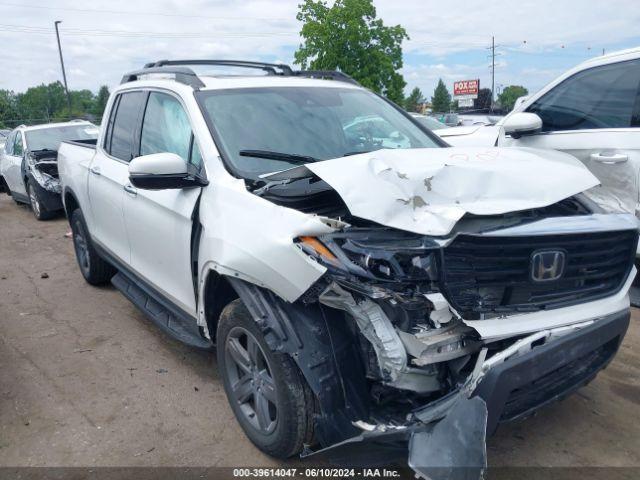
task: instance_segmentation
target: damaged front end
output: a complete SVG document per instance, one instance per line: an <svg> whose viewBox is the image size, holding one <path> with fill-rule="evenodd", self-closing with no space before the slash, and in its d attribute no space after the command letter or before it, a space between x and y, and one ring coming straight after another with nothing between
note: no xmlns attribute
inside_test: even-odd
<svg viewBox="0 0 640 480"><path fill-rule="evenodd" d="M28 151L25 157L25 174L29 179L33 179L39 187L49 192L60 195L61 191L61 185L58 174L57 151L46 149L41 150Z"/></svg>
<svg viewBox="0 0 640 480"><path fill-rule="evenodd" d="M624 336L629 319L627 291L634 276L633 264L638 238L638 224L631 215L604 215L580 193L596 184L592 176L568 157L547 162L556 176L540 175L547 163L537 155L508 151L442 151L382 151L341 159L310 163L261 177L250 201L269 214L255 216L249 235L233 239L246 251L266 252L264 244L280 246L252 259L250 276L245 264L215 270L228 275L230 284L252 314L271 349L292 356L316 397L315 436L318 444L307 446L302 456L325 458L353 465L388 464L390 459L407 460L418 474L435 478L477 478L486 466L486 435L492 433L500 422L521 418L585 385L611 360ZM265 220L272 214L293 219L294 228L279 230ZM562 259L549 282L539 257ZM235 211L232 189L210 203ZM319 267L303 279L294 275ZM292 250L303 255L289 264ZM307 226L310 221L323 223L323 229Z"/></svg>
<svg viewBox="0 0 640 480"><path fill-rule="evenodd" d="M265 332L272 349L292 355L318 398L317 433L320 449L307 449L303 455L355 464L381 460L383 450L396 458L409 447L409 464L419 474L433 478L477 478L486 466L486 435L493 432L499 422L522 417L588 382L614 355L628 325L628 312L623 309L615 316L580 322L570 319L560 326L517 328L517 324L550 308L575 305L613 295L625 298L638 232L626 218L592 215L578 199L572 198L549 209L491 218L465 217L448 238L432 237L374 225L351 227L316 237L298 237L296 245L328 271L294 303L285 302L267 290L234 279L232 283ZM556 285L532 284L530 277L530 253L556 244L568 257L567 276ZM549 216L561 214L566 232L554 235L557 226L543 227ZM512 326L511 333L475 328L482 322ZM548 349L543 361L538 357Z"/></svg>

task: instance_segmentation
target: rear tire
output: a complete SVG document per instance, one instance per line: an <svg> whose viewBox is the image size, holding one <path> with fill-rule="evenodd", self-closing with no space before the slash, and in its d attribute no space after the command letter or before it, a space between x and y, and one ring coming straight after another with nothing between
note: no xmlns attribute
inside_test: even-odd
<svg viewBox="0 0 640 480"><path fill-rule="evenodd" d="M314 396L297 366L288 354L273 352L269 347L262 332L240 299L236 299L227 305L221 314L217 329L217 351L218 369L223 381L229 403L240 425L249 439L264 453L278 458L285 459L300 452L305 444L310 444L313 439Z"/></svg>
<svg viewBox="0 0 640 480"><path fill-rule="evenodd" d="M108 282L117 271L114 267L103 259L97 252L92 244L84 218L80 209L77 209L72 212L70 221L73 237L74 248L81 273L87 282L92 285L100 285Z"/></svg>
<svg viewBox="0 0 640 480"><path fill-rule="evenodd" d="M31 209L34 215L37 220L42 221L50 219L54 217L57 212L52 212L45 209L38 195L37 188L36 190L31 181L27 181L26 185Z"/></svg>

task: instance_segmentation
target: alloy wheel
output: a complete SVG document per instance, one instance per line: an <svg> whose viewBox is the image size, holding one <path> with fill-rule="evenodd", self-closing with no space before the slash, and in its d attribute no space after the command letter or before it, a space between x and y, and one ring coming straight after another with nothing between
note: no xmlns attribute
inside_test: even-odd
<svg viewBox="0 0 640 480"><path fill-rule="evenodd" d="M31 207L36 217L39 218L41 213L41 209L37 196L33 187L29 183L29 196Z"/></svg>
<svg viewBox="0 0 640 480"><path fill-rule="evenodd" d="M83 272L88 272L90 267L89 260L89 251L87 239L86 239L82 230L79 226L76 226L73 233L74 237L74 246L79 265Z"/></svg>
<svg viewBox="0 0 640 480"><path fill-rule="evenodd" d="M231 390L232 401L237 403L242 414L251 426L263 434L270 434L276 429L278 419L276 386L271 372L271 368L262 348L252 333L242 327L236 326L231 329L225 341L225 365Z"/></svg>

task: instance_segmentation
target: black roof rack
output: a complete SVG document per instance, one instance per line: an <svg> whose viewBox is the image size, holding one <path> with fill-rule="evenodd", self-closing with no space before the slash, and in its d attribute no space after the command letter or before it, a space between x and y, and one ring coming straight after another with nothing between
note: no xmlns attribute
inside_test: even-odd
<svg viewBox="0 0 640 480"><path fill-rule="evenodd" d="M175 80L181 83L189 85L196 89L206 86L191 68L184 67L188 65L228 66L233 67L259 69L265 71L270 75L289 76L295 76L308 78L329 79L359 85L353 78L339 71L311 70L305 70L293 71L289 65L249 61L235 60L162 60L145 64L142 69L130 72L123 76L121 84L137 80L140 76L152 73L170 74L175 76Z"/></svg>
<svg viewBox="0 0 640 480"><path fill-rule="evenodd" d="M292 76L297 76L309 78L324 79L329 79L353 84L360 85L357 81L348 75L344 73L339 71L319 70L301 70L292 72Z"/></svg>
<svg viewBox="0 0 640 480"><path fill-rule="evenodd" d="M181 83L189 85L196 89L204 87L205 85L198 77L192 69L183 67L175 67L171 68L163 67L145 67L145 68L127 73L122 77L121 84L122 84L138 80L139 76L151 73L171 74L175 75L175 80Z"/></svg>
<svg viewBox="0 0 640 480"><path fill-rule="evenodd" d="M228 66L234 67L260 69L269 73L269 74L292 75L292 70L287 64L277 64L251 61L235 60L204 60L162 60L146 64L144 68L169 66L190 65Z"/></svg>

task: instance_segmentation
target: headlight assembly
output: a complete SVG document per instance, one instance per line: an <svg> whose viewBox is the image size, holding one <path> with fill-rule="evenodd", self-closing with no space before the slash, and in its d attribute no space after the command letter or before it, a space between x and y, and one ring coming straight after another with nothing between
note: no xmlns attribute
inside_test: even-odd
<svg viewBox="0 0 640 480"><path fill-rule="evenodd" d="M439 275L439 249L406 244L396 239L387 241L381 241L377 237L375 242L367 242L368 239L354 238L345 233L338 236L327 235L320 238L316 237L304 236L297 239L299 245L304 251L329 268L333 267L344 273L348 273L373 280L386 281L413 282L436 281Z"/></svg>

